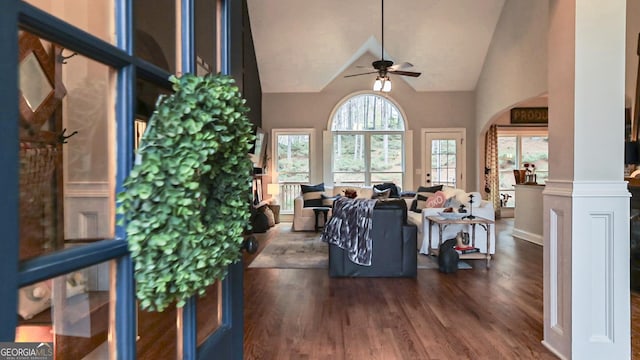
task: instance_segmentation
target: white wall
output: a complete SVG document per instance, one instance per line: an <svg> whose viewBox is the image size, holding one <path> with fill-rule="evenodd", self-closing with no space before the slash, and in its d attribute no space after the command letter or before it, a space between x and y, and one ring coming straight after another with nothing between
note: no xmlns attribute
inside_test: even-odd
<svg viewBox="0 0 640 360"><path fill-rule="evenodd" d="M503 10L495 31L476 90L476 136L481 136L488 126L493 117L500 112L523 100L537 97L547 91L547 41L548 19L548 0L510 0L505 3Z"/></svg>
<svg viewBox="0 0 640 360"><path fill-rule="evenodd" d="M269 132L274 128L315 128L317 136L314 152L317 156L312 172L312 183L322 182L322 131L326 129L332 110L344 97L359 91L370 89L375 79L375 74L349 78L342 77L353 72L347 72L337 75L334 80L319 93L264 93L262 100L262 127ZM408 169L408 173L413 175L414 188L421 184L424 176L415 174L415 170L421 166L420 146L420 128L455 127L467 127L467 134L474 134L474 106L475 94L471 92L416 92L399 76L391 75L393 88L389 95L402 109L406 115L410 130L414 131L414 150L413 155L414 169ZM476 143L470 135L467 145L467 189L471 191L476 189L472 187L473 181L469 181L476 172L475 162L470 160L476 158ZM369 65L375 59L367 53L356 64Z"/></svg>

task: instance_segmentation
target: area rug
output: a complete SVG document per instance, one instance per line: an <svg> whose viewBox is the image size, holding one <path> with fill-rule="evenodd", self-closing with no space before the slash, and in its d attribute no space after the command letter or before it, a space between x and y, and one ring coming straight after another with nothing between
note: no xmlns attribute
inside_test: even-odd
<svg viewBox="0 0 640 360"><path fill-rule="evenodd" d="M287 269L328 268L328 245L320 240L320 234L311 232L292 232L287 230L273 229L269 231L281 231L269 241L267 245L251 263L248 268L276 268ZM420 254L418 254L418 269L438 269L437 257ZM464 261L460 261L458 265L458 269L471 269L472 267Z"/></svg>

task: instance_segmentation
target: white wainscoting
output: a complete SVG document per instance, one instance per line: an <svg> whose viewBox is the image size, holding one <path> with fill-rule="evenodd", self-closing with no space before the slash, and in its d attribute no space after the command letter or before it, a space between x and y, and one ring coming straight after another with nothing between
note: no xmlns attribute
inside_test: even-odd
<svg viewBox="0 0 640 360"><path fill-rule="evenodd" d="M561 358L599 359L608 357L608 353L625 352L630 340L615 334L628 334L629 330L629 229L628 225L629 209L629 195L624 182L568 181L552 181L547 183L544 194L544 316L545 320L543 344Z"/></svg>
<svg viewBox="0 0 640 360"><path fill-rule="evenodd" d="M65 186L64 211L64 225L65 239L102 238L109 238L113 236L114 230L114 214L113 207L114 201L113 186L107 182L66 182ZM92 290L109 290L109 263L104 263L92 267L83 271L87 279L88 288Z"/></svg>

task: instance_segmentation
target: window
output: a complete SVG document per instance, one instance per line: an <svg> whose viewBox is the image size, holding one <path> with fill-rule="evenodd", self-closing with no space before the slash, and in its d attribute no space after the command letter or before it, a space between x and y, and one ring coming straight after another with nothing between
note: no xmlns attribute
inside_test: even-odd
<svg viewBox="0 0 640 360"><path fill-rule="evenodd" d="M538 184L544 184L548 177L548 140L547 130L516 131L512 130L500 131L498 135L498 159L500 191L502 198L508 197L505 207L515 207L515 190L513 186L515 182L513 170L524 169L524 163L530 163L535 165L535 172Z"/></svg>
<svg viewBox="0 0 640 360"><path fill-rule="evenodd" d="M404 169L404 119L396 105L386 98L375 94L359 94L348 99L338 107L333 116L331 127L333 147L331 151L332 157L332 180L334 184L369 185L385 182L391 182L402 186Z"/></svg>
<svg viewBox="0 0 640 360"><path fill-rule="evenodd" d="M279 201L281 205L281 213L293 213L293 200L299 193L299 184L308 184L311 180L311 155L312 141L314 132L313 129L296 129L292 130L282 129L273 129L273 136L275 145L273 149L274 168L277 174L277 182L279 186Z"/></svg>

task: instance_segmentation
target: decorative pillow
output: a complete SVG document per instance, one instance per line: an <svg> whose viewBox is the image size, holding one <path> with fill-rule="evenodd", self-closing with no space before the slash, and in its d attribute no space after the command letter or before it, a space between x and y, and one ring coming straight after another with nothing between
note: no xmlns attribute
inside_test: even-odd
<svg viewBox="0 0 640 360"><path fill-rule="evenodd" d="M417 195L416 197L415 204L416 204L415 208L415 212L421 212L422 210L423 209L427 207L427 205L428 197L425 197L421 195Z"/></svg>
<svg viewBox="0 0 640 360"><path fill-rule="evenodd" d="M378 190L383 191L389 189L390 189L390 192L389 197L395 198L399 197L399 190L397 186L393 183L381 183L383 184L378 184L374 186L373 185L374 193L375 195L375 190Z"/></svg>
<svg viewBox="0 0 640 360"><path fill-rule="evenodd" d="M372 199L380 199L389 198L391 194L391 188L388 188L384 190L380 190L375 187L374 186L373 191Z"/></svg>
<svg viewBox="0 0 640 360"><path fill-rule="evenodd" d="M315 207L322 206L322 196L325 190L324 183L322 183L315 185L305 185L301 184L301 192L303 197L304 203L303 207Z"/></svg>
<svg viewBox="0 0 640 360"><path fill-rule="evenodd" d="M446 187L443 187L442 191L447 199L454 197L464 197L466 193L463 189L461 189L450 187L444 186Z"/></svg>
<svg viewBox="0 0 640 360"><path fill-rule="evenodd" d="M426 207L431 208L440 208L444 207L444 205L447 199L444 192L440 191L437 191L433 196L429 197L427 201L426 202Z"/></svg>
<svg viewBox="0 0 640 360"><path fill-rule="evenodd" d="M342 195L329 196L325 194L322 194L321 196L322 202L322 206L331 207L333 207L333 204L335 200L341 196Z"/></svg>
<svg viewBox="0 0 640 360"><path fill-rule="evenodd" d="M414 199L411 204L410 209L411 211L421 213L422 209L426 207L426 202L428 198L436 194L433 192L420 192L415 195Z"/></svg>
<svg viewBox="0 0 640 360"><path fill-rule="evenodd" d="M429 187L419 186L416 192L419 193L424 192L435 193L435 192L443 190L444 185L437 185Z"/></svg>

